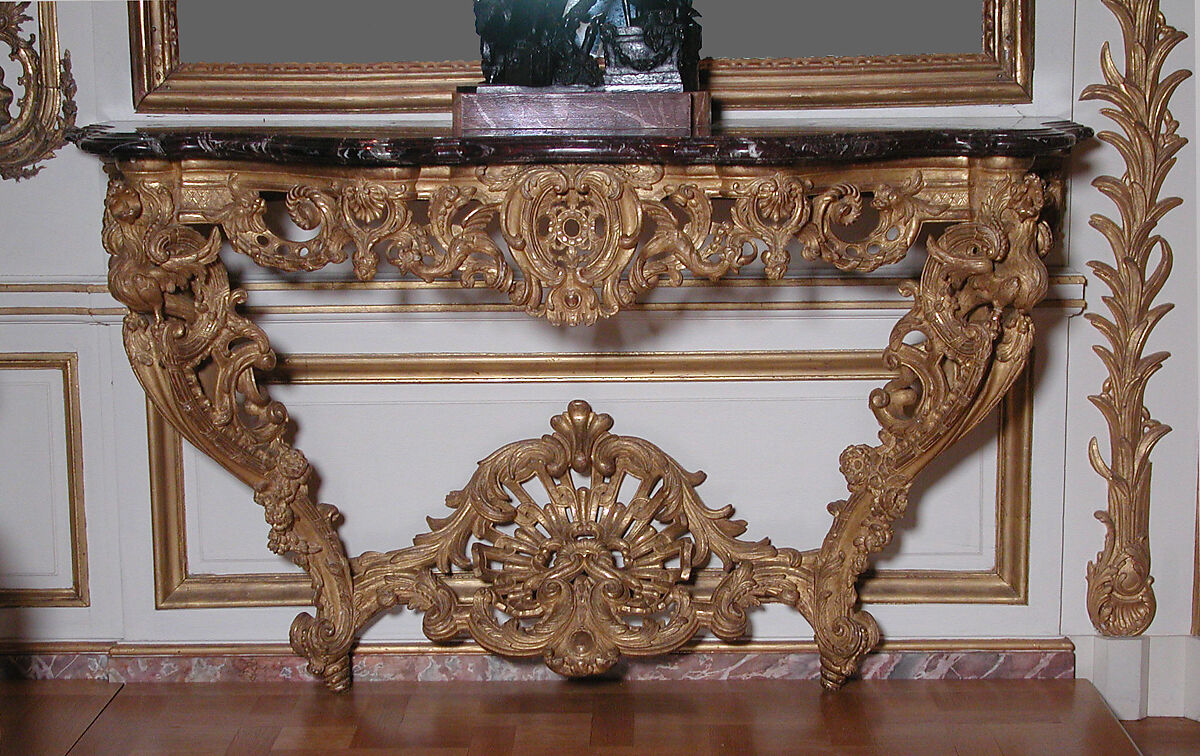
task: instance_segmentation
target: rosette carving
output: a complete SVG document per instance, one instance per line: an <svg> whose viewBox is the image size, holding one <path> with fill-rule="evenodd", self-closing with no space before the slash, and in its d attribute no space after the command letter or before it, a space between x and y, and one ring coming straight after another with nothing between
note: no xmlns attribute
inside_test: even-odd
<svg viewBox="0 0 1200 756"><path fill-rule="evenodd" d="M224 241L261 265L300 272L351 261L359 279L370 280L383 262L425 280L451 279L504 292L519 308L557 324L583 324L613 314L656 286L681 285L686 274L717 280L763 256L767 276L784 275L789 247L848 270L868 270L898 260L925 222L943 217L915 170L900 182L848 182L819 189L801 172L770 172L751 179L667 182L663 168L594 165L492 167L436 178L312 170L297 180L246 164L219 175L150 162L112 168L102 238L110 256L110 290L129 309L124 334L131 363L153 404L186 438L252 487L269 525L268 547L295 560L311 577L316 611L295 618L291 645L334 690L349 686L350 648L361 629L381 612L400 605L424 613L424 633L438 643L469 637L496 654L541 658L562 675L597 675L623 657L666 653L706 630L729 641L746 634L751 609L773 601L797 608L814 627L827 687L838 687L880 638L873 619L857 607L856 583L875 552L888 544L916 474L991 412L1023 368L1033 338L1029 310L1045 295L1049 231L1040 214L1053 193L1021 160L972 168L958 191L970 199L969 218L931 239L921 279L901 287L914 303L895 328L884 355L895 376L869 398L881 428L879 445L852 445L840 458L851 496L830 506L835 522L820 549L803 552L740 539L746 528L728 508L709 509L695 491L702 481L648 440L612 434L613 420L576 401L551 421L552 434L503 446L482 462L466 486L446 499L451 511L406 548L348 558L337 534L338 510L314 500L312 467L287 440L288 412L259 385L256 373L272 369L276 359L263 330L239 311L247 294L232 287L220 254ZM305 240L271 230L267 202L275 193ZM837 235L857 224L869 195L880 220L857 241Z"/></svg>
<svg viewBox="0 0 1200 756"><path fill-rule="evenodd" d="M419 200L415 181L353 179L293 185L283 197L289 220L312 237L296 241L269 228L265 191L235 172L229 179L231 203L209 214L223 229L232 247L261 265L291 272L313 271L351 260L358 280L373 280L382 261L425 281L456 279L465 287L486 287L505 293L514 306L557 325L587 325L635 304L639 296L659 286L682 286L685 274L715 280L739 271L761 255L768 279L783 278L790 262L789 247L798 240L804 259L824 259L845 270L870 271L903 258L924 222L938 218L945 209L924 198L924 184L918 171L894 186L881 183L862 188L846 183L816 193L810 180L782 172L733 183L728 218L718 218L709 192L695 184L667 184L661 166L558 165L550 166L495 166L477 169L474 181L444 183ZM864 211L865 193L879 217L873 229L859 240L845 240L837 232L856 223ZM413 206L427 201L426 221Z"/></svg>

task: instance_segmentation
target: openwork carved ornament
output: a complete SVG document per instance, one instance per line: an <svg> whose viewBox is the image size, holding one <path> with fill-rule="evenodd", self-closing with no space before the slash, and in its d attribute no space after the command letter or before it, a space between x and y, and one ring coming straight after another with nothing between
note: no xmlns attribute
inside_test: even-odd
<svg viewBox="0 0 1200 756"><path fill-rule="evenodd" d="M1107 509L1095 513L1106 528L1104 547L1087 569L1087 605L1092 624L1108 636L1136 636L1148 629L1156 613L1149 538L1151 486L1151 452L1170 427L1152 418L1144 403L1147 383L1169 356L1167 352L1144 353L1152 330L1174 305L1154 302L1170 275L1173 257L1169 243L1153 231L1163 216L1183 202L1179 197L1160 198L1161 187L1187 140L1177 133L1178 126L1167 107L1174 90L1191 75L1184 69L1162 76L1168 54L1188 36L1167 24L1156 0L1103 0L1119 21L1123 37L1125 69L1119 70L1106 42L1100 58L1106 83L1088 86L1081 97L1108 101L1115 107L1102 111L1122 128L1124 133L1102 132L1097 137L1116 148L1127 163L1124 177L1101 176L1092 183L1118 207L1121 221L1094 214L1090 224L1103 234L1113 251L1114 263L1089 262L1094 273L1113 293L1104 299L1113 317L1088 312L1086 316L1110 344L1093 346L1110 374L1098 395L1089 397L1105 418L1109 433L1109 459L1105 462L1098 439L1092 438L1088 451L1092 466L1108 483Z"/></svg>
<svg viewBox="0 0 1200 756"><path fill-rule="evenodd" d="M67 133L74 128L77 109L73 99L76 87L72 76L69 51L59 61L55 3L39 2L40 51L35 45L36 35L22 36L21 27L34 19L26 15L30 2L0 2L0 40L8 45L10 58L21 66L22 72L18 80L24 91L16 103L16 115L11 112L16 93L4 82L4 73L0 69L0 178L20 180L34 175L42 168L36 164L52 157L54 152L65 144Z"/></svg>
<svg viewBox="0 0 1200 756"><path fill-rule="evenodd" d="M659 285L680 285L684 272L714 281L752 262L761 248L768 278L783 277L791 260L787 245L798 239L804 259L823 259L844 270L870 271L903 258L924 221L938 217L943 209L922 196L923 183L917 171L899 185L835 186L814 195L810 181L781 173L734 182L731 194L736 203L729 220L715 220L713 198L698 185L665 185L661 166L552 165L480 167L472 185L448 184L435 189L428 203L428 222L419 222L414 212L415 182L356 179L294 185L286 191L286 209L293 223L316 234L306 241L289 241L268 227L262 190L232 176L230 203L210 215L222 226L232 247L260 265L286 271L313 271L351 259L359 280L375 279L382 261L426 281L455 278L465 287L483 286L505 292L513 304L556 325L586 325L616 313ZM861 241L843 242L836 231L860 219L867 191L879 216L875 229ZM490 233L497 225L510 251L507 257Z"/></svg>
<svg viewBox="0 0 1200 756"><path fill-rule="evenodd" d="M258 385L256 374L276 363L265 333L238 311L246 292L232 288L220 255L223 240L261 264L293 272L351 259L359 278L370 279L383 261L427 280L450 278L499 289L528 312L559 324L585 323L612 314L655 286L681 284L685 272L716 279L762 257L770 278L786 273L790 244L806 259L823 260L845 270L871 270L902 258L925 222L943 219L949 211L924 194L921 172L905 167L895 181L822 187L799 169L744 176L717 187L665 182L661 168L638 166L540 166L483 168L472 177L434 183L425 213L416 213L417 179L313 178L283 186L279 176L233 166L223 180L186 183L177 165L128 163L111 169L103 236L110 258L110 289L130 310L123 333L131 364L154 404L185 437L254 488L270 526L269 547L294 559L313 579L315 614L301 613L292 625L291 645L335 691L350 684L350 653L359 631L380 612L402 605L424 613L424 632L437 642L468 636L496 654L538 657L562 675L590 675L610 668L621 655L659 654L679 647L703 630L729 640L746 634L749 610L769 601L793 606L814 628L825 686L838 688L880 639L874 619L858 607L856 584L873 554L888 544L915 475L988 415L1023 370L1034 334L1030 311L1046 293L1047 182L1016 159L982 164L944 197L957 206L944 232L931 236L922 276L902 287L913 303L893 331L884 356L895 377L869 397L880 427L879 444L851 446L840 457L850 496L829 506L834 522L821 547L803 552L738 539L745 528L728 507L709 509L695 492L701 480L647 440L612 434L612 420L578 401L552 421L553 434L506 446L485 459L465 488L447 497L452 512L404 549L349 558L337 534L338 511L312 499L312 467L286 439L287 411ZM284 189L291 219L315 234L306 242L291 241L267 228L264 196ZM879 218L875 229L856 242L833 233L856 220L869 196ZM731 208L718 217L714 195L732 199Z"/></svg>

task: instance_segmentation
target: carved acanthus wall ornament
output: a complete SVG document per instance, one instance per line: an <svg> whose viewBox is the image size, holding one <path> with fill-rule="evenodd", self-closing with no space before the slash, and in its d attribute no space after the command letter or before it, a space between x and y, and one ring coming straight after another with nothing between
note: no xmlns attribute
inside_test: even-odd
<svg viewBox="0 0 1200 756"><path fill-rule="evenodd" d="M21 25L34 20L26 14L30 2L0 2L0 40L9 46L9 57L20 65L22 72L16 83L24 89L19 99L4 81L4 72L0 69L0 178L18 180L32 176L42 169L37 163L53 157L53 153L65 144L67 133L74 128L77 108L74 102L75 84L72 76L69 52L59 60L55 3L42 2L37 5L40 40L37 35L22 36ZM14 98L17 109L14 117Z"/></svg>
<svg viewBox="0 0 1200 756"><path fill-rule="evenodd" d="M998 159L940 173L937 204L926 195L924 173L908 166L881 170L887 182L847 170L848 182L822 187L819 171L786 170L701 181L674 180L661 168L610 165L493 167L449 179L306 172L302 179L241 164L216 172L148 161L112 167L104 227L112 293L130 308L124 338L135 371L157 409L193 443L255 489L270 526L269 548L292 558L312 579L317 615L301 614L292 625L291 645L335 691L349 686L350 650L360 630L381 612L399 604L424 613L424 632L436 642L469 636L500 655L541 656L552 669L570 676L602 673L624 655L658 654L678 648L704 629L729 641L747 633L750 609L769 602L791 605L813 625L826 687L839 687L880 639L875 621L858 607L857 584L873 553L887 545L915 475L990 413L1025 367L1033 333L1030 311L1046 294L1049 229L1040 216L1052 192L1026 159ZM287 411L264 392L255 375L276 364L264 331L237 311L247 294L231 287L219 253L224 240L262 265L295 272L350 261L359 278L371 279L382 261L427 280L450 278L499 289L531 314L558 324L586 323L613 313L656 286L681 284L685 272L717 279L763 256L769 278L784 275L790 244L804 257L851 270L871 270L900 258L928 220L950 226L931 239L922 276L902 288L914 303L896 327L884 356L895 376L869 398L881 429L877 446L851 446L841 457L851 496L832 505L833 525L821 548L803 552L738 539L745 528L728 507L709 509L695 492L701 480L647 440L611 434L612 420L578 401L552 421L553 434L505 446L483 461L467 486L446 500L453 512L404 549L349 558L336 532L338 511L312 499L313 468L286 439ZM312 237L297 242L267 228L266 199L282 192L288 215ZM849 242L834 232L857 221L869 194L878 218L874 229ZM724 568L715 575L699 571L712 560ZM721 213L714 198L733 200Z"/></svg>
<svg viewBox="0 0 1200 756"><path fill-rule="evenodd" d="M1169 243L1153 231L1163 216L1183 202L1179 197L1159 198L1163 184L1186 140L1177 133L1178 125L1167 108L1172 93L1191 73L1181 70L1162 76L1167 56L1187 35L1167 25L1156 0L1103 0L1121 25L1125 57L1124 72L1117 67L1106 42L1100 58L1106 83L1086 87L1083 100L1106 100L1114 106L1101 111L1119 125L1124 133L1102 132L1097 137L1116 148L1127 163L1124 177L1103 176L1092 183L1118 207L1121 222L1095 214L1090 223L1105 236L1114 254L1114 265L1096 260L1088 264L1113 293L1104 298L1112 313L1111 319L1092 312L1086 316L1110 344L1094 347L1110 374L1098 395L1089 397L1105 418L1109 433L1109 459L1104 460L1098 439L1092 438L1088 452L1092 466L1108 483L1107 509L1096 513L1106 528L1105 546L1087 570L1087 606L1093 625L1106 636L1135 636L1144 632L1154 619L1156 604L1150 571L1149 516L1151 492L1151 450L1171 428L1152 418L1144 403L1147 382L1169 356L1167 352L1144 353L1151 331L1174 305L1154 302L1170 275L1173 257Z"/></svg>

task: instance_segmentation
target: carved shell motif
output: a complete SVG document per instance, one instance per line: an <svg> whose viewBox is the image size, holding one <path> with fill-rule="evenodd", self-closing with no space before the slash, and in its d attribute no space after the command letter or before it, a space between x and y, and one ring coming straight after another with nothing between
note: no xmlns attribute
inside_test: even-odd
<svg viewBox="0 0 1200 756"><path fill-rule="evenodd" d="M707 624L689 590L693 572L715 554L728 569L745 560L774 560L780 553L766 540L756 543L737 540L746 523L731 519L732 509L709 510L694 490L704 479L703 473L690 473L648 440L611 434L612 417L595 413L585 401L573 401L566 412L552 419L553 434L507 445L484 460L466 487L449 495L446 503L456 511L443 520L431 520L432 532L416 537L414 545L390 560L406 574L435 567L444 575L455 567L472 570L484 583L471 597L463 628L480 644L494 653L522 657L542 655L551 669L566 676L595 675L611 668L622 655L654 655L676 650Z"/></svg>

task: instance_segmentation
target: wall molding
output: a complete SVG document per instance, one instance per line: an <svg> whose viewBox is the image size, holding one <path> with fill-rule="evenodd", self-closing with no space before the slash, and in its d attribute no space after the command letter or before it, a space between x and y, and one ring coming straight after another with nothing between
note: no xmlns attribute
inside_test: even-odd
<svg viewBox="0 0 1200 756"><path fill-rule="evenodd" d="M65 451L69 518L72 585L66 588L32 589L0 588L0 607L85 607L90 605L88 573L87 540L83 484L83 462L78 365L78 354L74 352L48 352L44 353L0 353L0 370L52 370L60 372L62 377L63 405L66 446Z"/></svg>
<svg viewBox="0 0 1200 756"><path fill-rule="evenodd" d="M719 381L886 380L892 377L877 350L594 354L483 354L344 355L314 354L282 356L266 383L320 384L487 383L496 382ZM1032 384L1028 368L1000 407L997 473L996 561L993 569L974 571L882 570L865 580L860 593L866 603L931 603L1026 604L1028 599ZM193 574L188 570L182 438L147 401L147 417L156 607L160 609L310 605L313 589L304 574Z"/></svg>

